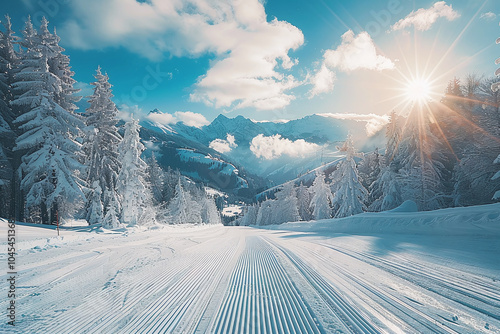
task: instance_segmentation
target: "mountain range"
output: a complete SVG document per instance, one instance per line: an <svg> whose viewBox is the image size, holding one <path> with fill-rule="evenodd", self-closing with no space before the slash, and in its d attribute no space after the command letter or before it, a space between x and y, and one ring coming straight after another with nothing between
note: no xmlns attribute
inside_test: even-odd
<svg viewBox="0 0 500 334"><path fill-rule="evenodd" d="M343 142L350 131L358 144L358 149L367 152L383 142L383 134L381 130L369 138L365 130L365 123L346 119L338 119L320 115L311 115L300 119L283 122L259 122L240 116L229 118L221 114L209 124L201 127L189 126L181 122L174 124L165 124L155 121L155 114L162 115L161 111L154 109L142 122L141 136L148 149L146 155L155 152L159 164L164 168L179 169L183 175L242 199L248 199L268 188L291 180L339 157L336 146Z"/></svg>

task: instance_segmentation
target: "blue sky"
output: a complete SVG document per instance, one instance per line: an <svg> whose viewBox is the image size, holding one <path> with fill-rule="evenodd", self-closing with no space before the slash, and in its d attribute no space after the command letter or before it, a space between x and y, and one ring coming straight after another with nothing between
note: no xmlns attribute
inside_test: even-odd
<svg viewBox="0 0 500 334"><path fill-rule="evenodd" d="M413 76L420 76L431 82L435 99L442 93L448 80L473 72L490 75L495 71L494 61L500 54L500 47L493 43L499 35L500 3L496 0L415 1L403 0L372 1L278 0L257 1L173 0L23 0L4 3L1 8L12 17L14 29L19 32L27 15L31 15L36 25L44 14L61 37L83 93L90 93L88 85L98 65L109 74L117 104L136 115L157 108L168 114L164 119L166 123L180 120L200 126L223 112L229 117L241 115L258 120L294 119L315 113L340 113L347 118L357 114L383 115L404 106L406 86Z"/></svg>

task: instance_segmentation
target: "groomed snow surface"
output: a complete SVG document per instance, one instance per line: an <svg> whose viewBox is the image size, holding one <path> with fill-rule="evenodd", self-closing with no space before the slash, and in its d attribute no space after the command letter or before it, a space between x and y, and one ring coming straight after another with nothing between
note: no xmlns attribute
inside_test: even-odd
<svg viewBox="0 0 500 334"><path fill-rule="evenodd" d="M266 229L246 227L200 226L179 227L174 226L149 230L132 229L112 232L84 227L64 228L58 238L55 230L25 224L17 226L18 270L16 308L18 322L14 331L2 321L0 332L35 333L500 333L500 204L477 207L440 210L435 212L416 213L403 209L379 214L364 214L349 218L306 223L291 223ZM6 284L1 284L2 309L6 309L7 297ZM7 231L6 222L2 220L0 226L4 250ZM2 251L1 259L6 268L6 254Z"/></svg>

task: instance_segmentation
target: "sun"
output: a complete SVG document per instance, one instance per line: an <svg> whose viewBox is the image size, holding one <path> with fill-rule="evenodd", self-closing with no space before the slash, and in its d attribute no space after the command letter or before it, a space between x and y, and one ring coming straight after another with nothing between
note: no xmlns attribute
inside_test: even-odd
<svg viewBox="0 0 500 334"><path fill-rule="evenodd" d="M431 98L432 89L430 81L425 79L415 79L407 82L405 89L405 94L408 100L413 102L424 103L428 102Z"/></svg>

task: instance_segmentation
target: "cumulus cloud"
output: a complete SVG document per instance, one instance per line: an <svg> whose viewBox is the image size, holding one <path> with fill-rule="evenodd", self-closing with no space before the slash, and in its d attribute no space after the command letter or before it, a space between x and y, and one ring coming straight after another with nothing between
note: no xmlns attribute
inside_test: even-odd
<svg viewBox="0 0 500 334"><path fill-rule="evenodd" d="M368 136L373 135L383 128L389 121L389 117L386 115L366 114L344 113L324 113L322 114L317 114L320 116L333 118L337 119L352 120L359 122L366 122L365 129Z"/></svg>
<svg viewBox="0 0 500 334"><path fill-rule="evenodd" d="M323 64L318 72L312 77L310 82L314 86L310 92L310 97L312 97L322 93L325 93L333 90L336 77L335 73L331 70L324 64Z"/></svg>
<svg viewBox="0 0 500 334"><path fill-rule="evenodd" d="M186 125L200 128L201 127L210 124L210 122L201 114L188 111L184 112L183 112L178 111L174 113L174 117L177 121L182 122Z"/></svg>
<svg viewBox="0 0 500 334"><path fill-rule="evenodd" d="M58 31L72 47L84 49L100 49L106 47L123 47L150 59L159 60L165 55L197 57L206 54L214 54L216 58L207 73L199 78L190 97L191 101L199 101L218 108L223 107L241 108L252 107L259 109L277 109L288 105L295 97L288 92L299 84L291 75L286 75L286 71L297 63L287 54L303 44L304 38L300 30L287 22L275 19L269 22L262 2L258 0L228 0L224 1L202 0L152 0L141 2L134 0L74 0L69 3L74 13Z"/></svg>
<svg viewBox="0 0 500 334"><path fill-rule="evenodd" d="M482 19L484 19L490 21L495 20L497 18L497 14L496 14L492 12L485 12L487 13L482 13L480 17Z"/></svg>
<svg viewBox="0 0 500 334"><path fill-rule="evenodd" d="M155 112L156 113L151 113L146 116L146 118L156 123L158 123L164 125L175 124L177 121L175 117L171 114L167 113Z"/></svg>
<svg viewBox="0 0 500 334"><path fill-rule="evenodd" d="M151 121L164 125L174 124L179 122L183 122L186 126L201 127L210 123L202 114L186 111L188 112L182 112L178 111L173 114L158 112L148 114L148 115L145 117Z"/></svg>
<svg viewBox="0 0 500 334"><path fill-rule="evenodd" d="M305 156L319 149L319 145L313 143L309 143L302 139L300 139L293 141L283 138L279 134L267 137L262 134L260 134L253 138L250 144L250 149L258 159L261 157L267 160L275 159L283 155L287 155L293 157L298 157Z"/></svg>
<svg viewBox="0 0 500 334"><path fill-rule="evenodd" d="M330 68L337 68L346 72L360 69L377 70L379 71L389 69L394 69L394 64L390 59L378 54L375 46L370 36L367 32L362 32L356 36L352 30L348 30L342 37L342 44L335 50L328 50L323 54L324 64Z"/></svg>
<svg viewBox="0 0 500 334"><path fill-rule="evenodd" d="M385 70L391 70L395 68L394 63L388 58L382 55L378 54L374 43L370 35L366 31L356 35L351 29L342 35L342 43L334 50L332 49L324 51L322 64L320 69L309 82L314 86L310 92L310 97L333 90L335 78L335 69L346 72L363 69L380 71Z"/></svg>
<svg viewBox="0 0 500 334"><path fill-rule="evenodd" d="M436 2L432 7L426 9L422 8L412 12L409 15L395 23L391 28L393 31L407 28L413 25L417 30L424 31L429 30L432 26L440 17L445 17L448 21L452 21L460 17L459 13L453 10L452 5L447 5L445 1Z"/></svg>
<svg viewBox="0 0 500 334"><path fill-rule="evenodd" d="M227 134L226 140L222 139L216 139L211 142L210 141L209 147L219 152L224 154L229 152L234 148L238 146L235 141L235 139L233 135L229 134Z"/></svg>

